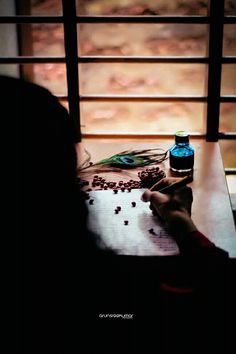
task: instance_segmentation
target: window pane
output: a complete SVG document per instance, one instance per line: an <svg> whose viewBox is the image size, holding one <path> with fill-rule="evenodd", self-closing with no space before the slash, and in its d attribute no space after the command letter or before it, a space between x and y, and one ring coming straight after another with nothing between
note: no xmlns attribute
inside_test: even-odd
<svg viewBox="0 0 236 354"><path fill-rule="evenodd" d="M202 96L205 92L206 66L202 64L125 64L121 63L105 64L96 63L98 64L80 64L80 88L82 94L145 94L168 95L197 95Z"/></svg>
<svg viewBox="0 0 236 354"><path fill-rule="evenodd" d="M14 77L19 77L19 65L15 64L0 64L0 75L4 75Z"/></svg>
<svg viewBox="0 0 236 354"><path fill-rule="evenodd" d="M227 102L229 103L222 103L220 109L220 131L223 132L236 132L236 103L231 103Z"/></svg>
<svg viewBox="0 0 236 354"><path fill-rule="evenodd" d="M18 11L20 15L24 15L43 16L58 16L62 15L62 1L60 0L23 0L25 1L18 0L17 3ZM10 3L8 4L14 3L14 0L8 1L10 0L6 0L2 2ZM0 1L0 7L1 5L2 0ZM11 13L7 13L8 16Z"/></svg>
<svg viewBox="0 0 236 354"><path fill-rule="evenodd" d="M236 15L236 0L225 0L225 15Z"/></svg>
<svg viewBox="0 0 236 354"><path fill-rule="evenodd" d="M38 56L65 56L64 43L64 38L63 25L59 24L33 24L31 28L32 28L32 39L33 55Z"/></svg>
<svg viewBox="0 0 236 354"><path fill-rule="evenodd" d="M31 15L38 15L54 16L61 15L62 13L62 1L60 0L32 0L30 1L31 9ZM26 8L25 11L26 13Z"/></svg>
<svg viewBox="0 0 236 354"><path fill-rule="evenodd" d="M225 25L224 28L224 45L223 50L224 56L235 56L236 54L236 25Z"/></svg>
<svg viewBox="0 0 236 354"><path fill-rule="evenodd" d="M15 1L11 0L13 1L5 0L1 0L0 3L0 15L3 16L14 16L15 14Z"/></svg>
<svg viewBox="0 0 236 354"><path fill-rule="evenodd" d="M81 115L82 133L138 133L142 134L149 133L169 133L173 134L178 130L187 130L191 132L204 132L205 121L204 114L204 104L198 103L161 103L125 102L112 102L112 104L108 102L81 102Z"/></svg>
<svg viewBox="0 0 236 354"><path fill-rule="evenodd" d="M47 56L51 57L56 56L65 56L64 41L64 36L63 25L59 24L40 24L27 24L19 25L20 32L22 36L21 42L22 50L22 55L27 56Z"/></svg>
<svg viewBox="0 0 236 354"><path fill-rule="evenodd" d="M91 1L83 0L77 0L77 11L78 15L207 15L207 6L208 2L207 0L197 1L181 0L183 1L175 0L169 0L171 1L163 0L156 1L150 0L125 0L89 0Z"/></svg>
<svg viewBox="0 0 236 354"><path fill-rule="evenodd" d="M16 25L14 24L0 24L0 56L14 56L18 55L17 40L17 36Z"/></svg>
<svg viewBox="0 0 236 354"><path fill-rule="evenodd" d="M79 48L80 55L128 55L146 56L150 55L165 56L179 56L177 55L189 56L193 55L200 56L206 56L207 52L207 47L208 29L207 25L191 24L111 24L102 24L82 24L78 26L80 43Z"/></svg>
<svg viewBox="0 0 236 354"><path fill-rule="evenodd" d="M236 93L236 64L226 64L222 66L222 78L221 91L221 95L235 95Z"/></svg>
<svg viewBox="0 0 236 354"><path fill-rule="evenodd" d="M24 73L26 73L26 77L30 77L30 80L49 89L53 94L67 96L66 72L65 64L60 64L49 63L45 64L23 64L24 69Z"/></svg>
<svg viewBox="0 0 236 354"><path fill-rule="evenodd" d="M219 140L223 162L224 164L224 168L236 168L236 161L235 157L236 145L236 140L225 140L221 139L223 140Z"/></svg>

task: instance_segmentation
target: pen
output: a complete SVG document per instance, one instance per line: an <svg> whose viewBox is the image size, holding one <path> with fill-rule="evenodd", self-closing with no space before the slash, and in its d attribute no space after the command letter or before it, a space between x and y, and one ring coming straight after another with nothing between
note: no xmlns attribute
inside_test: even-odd
<svg viewBox="0 0 236 354"><path fill-rule="evenodd" d="M182 187L193 181L193 177L190 175L182 178L176 182L172 184L158 190L158 192L164 193L170 193L181 187Z"/></svg>

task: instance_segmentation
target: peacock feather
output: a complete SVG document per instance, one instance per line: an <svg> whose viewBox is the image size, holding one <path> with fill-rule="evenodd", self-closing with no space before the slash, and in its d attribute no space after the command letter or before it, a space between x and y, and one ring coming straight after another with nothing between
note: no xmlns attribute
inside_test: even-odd
<svg viewBox="0 0 236 354"><path fill-rule="evenodd" d="M91 156L88 151L86 151L87 155L86 159L78 168L79 171L81 171L89 168L98 166L102 167L107 166L125 169L132 168L140 167L160 163L166 159L167 157L168 150L166 151L160 148L154 148L156 149L134 150L129 150L121 152L99 161L94 163L91 162Z"/></svg>

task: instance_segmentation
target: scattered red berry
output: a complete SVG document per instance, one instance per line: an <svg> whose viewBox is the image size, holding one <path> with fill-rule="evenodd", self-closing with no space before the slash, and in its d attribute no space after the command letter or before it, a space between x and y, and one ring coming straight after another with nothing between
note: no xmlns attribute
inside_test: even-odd
<svg viewBox="0 0 236 354"><path fill-rule="evenodd" d="M152 228L148 230L150 234L155 234L154 229Z"/></svg>

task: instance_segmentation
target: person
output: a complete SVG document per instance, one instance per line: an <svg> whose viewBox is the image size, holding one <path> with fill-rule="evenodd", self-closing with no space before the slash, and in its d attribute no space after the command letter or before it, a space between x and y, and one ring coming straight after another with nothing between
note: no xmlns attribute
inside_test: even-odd
<svg viewBox="0 0 236 354"><path fill-rule="evenodd" d="M216 303L222 302L221 282L224 266L217 275L217 284L212 278L209 292L209 273L205 275L205 264L222 265L227 257L227 253L219 249L204 237L196 228L190 216L192 200L190 189L186 188L176 191L171 195L163 195L155 191L157 185L143 195L144 201L150 201L152 210L165 220L172 230L177 231L176 239L184 256L180 261L175 258L164 263L155 257L117 256L113 253L97 249L95 240L86 227L87 210L81 193L76 182L76 136L73 122L66 110L48 90L38 85L20 80L6 77L0 77L0 85L4 88L6 111L11 125L15 126L16 140L15 157L17 197L16 203L18 258L18 352L31 353L125 353L158 352L173 353L181 349L183 353L189 351L190 338L193 334L197 339L196 326L190 331L188 324L213 307L211 302L202 297L205 290L211 294L217 290ZM134 320L126 321L103 320L98 314L127 313L134 315ZM216 317L211 310L211 321L204 321L205 327ZM185 303L190 311L195 313L191 317L184 308ZM205 338L209 348L212 343L212 339ZM170 180L162 180L159 185L173 182ZM185 331L184 340L181 330ZM219 308L217 315L222 315ZM202 337L206 336L203 330Z"/></svg>

